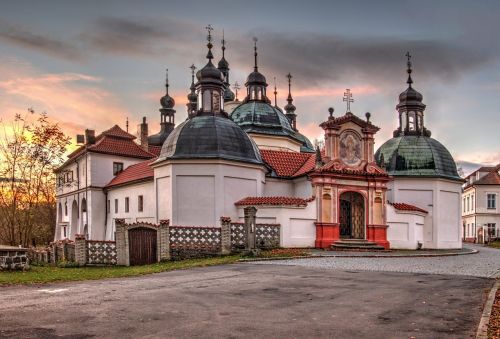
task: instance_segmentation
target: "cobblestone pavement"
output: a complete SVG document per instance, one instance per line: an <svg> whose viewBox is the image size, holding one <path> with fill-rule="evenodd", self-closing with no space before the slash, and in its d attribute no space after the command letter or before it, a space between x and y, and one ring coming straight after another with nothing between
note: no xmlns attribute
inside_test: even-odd
<svg viewBox="0 0 500 339"><path fill-rule="evenodd" d="M479 250L477 254L437 257L416 257L394 258L373 258L333 257L310 258L260 262L256 262L260 264L283 265L299 266L317 268L348 270L373 271L401 272L414 273L456 275L482 277L494 277L500 275L500 250L477 245L465 244L464 247Z"/></svg>

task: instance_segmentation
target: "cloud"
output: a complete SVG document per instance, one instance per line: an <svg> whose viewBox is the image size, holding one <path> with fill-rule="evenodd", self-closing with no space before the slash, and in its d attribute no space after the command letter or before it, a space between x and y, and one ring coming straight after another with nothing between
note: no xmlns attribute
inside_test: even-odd
<svg viewBox="0 0 500 339"><path fill-rule="evenodd" d="M102 87L100 78L78 73L44 73L33 67L29 67L21 62L22 67L16 67L19 63L14 62L10 63L0 62L0 115L6 120L18 113L25 112L26 108L31 107L40 112L45 111L51 120L59 123L67 135L73 136L81 133L86 128L96 128L98 131L113 125L119 121L125 122L125 118L128 113L127 108L122 106L115 96Z"/></svg>
<svg viewBox="0 0 500 339"><path fill-rule="evenodd" d="M56 57L74 61L79 61L83 59L83 55L76 46L68 42L62 40L58 40L41 34L30 31L25 28L18 25L14 25L4 22L0 22L0 39L8 43L40 52Z"/></svg>
<svg viewBox="0 0 500 339"><path fill-rule="evenodd" d="M193 24L188 21L171 18L154 19L150 18L130 19L114 17L101 17L96 20L92 26L81 33L80 37L84 43L101 52L129 56L137 56L151 58L165 57L168 52L172 53L176 56L189 53L189 42L193 42L193 36L200 36L203 32L198 24Z"/></svg>

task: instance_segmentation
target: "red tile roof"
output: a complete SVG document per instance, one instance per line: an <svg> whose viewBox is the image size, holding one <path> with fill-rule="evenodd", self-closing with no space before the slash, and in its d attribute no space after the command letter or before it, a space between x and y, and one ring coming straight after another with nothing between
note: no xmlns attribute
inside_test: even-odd
<svg viewBox="0 0 500 339"><path fill-rule="evenodd" d="M106 186L107 188L115 186L127 184L151 178L151 180L154 176L153 170L150 165L156 158L138 163L130 166L114 177Z"/></svg>
<svg viewBox="0 0 500 339"><path fill-rule="evenodd" d="M150 145L149 144L148 151L158 157L160 154L162 146L158 146Z"/></svg>
<svg viewBox="0 0 500 339"><path fill-rule="evenodd" d="M497 170L493 171L492 171L483 177L473 183L472 185L500 185L500 175L499 175Z"/></svg>
<svg viewBox="0 0 500 339"><path fill-rule="evenodd" d="M154 153L157 149L153 149L153 152L146 151L134 141L135 137L123 130L117 125L103 132L98 136L96 138L96 143L88 145L83 145L70 154L68 156L68 160L56 170L56 172L64 167L73 159L87 152L91 152L114 155L142 159L150 159L158 156Z"/></svg>
<svg viewBox="0 0 500 339"><path fill-rule="evenodd" d="M313 198L307 199L299 198L295 197L273 196L275 197L247 197L240 200L234 204L238 206L261 205L267 205L280 206L284 205L291 206L307 206L307 203L313 200Z"/></svg>
<svg viewBox="0 0 500 339"><path fill-rule="evenodd" d="M289 177L287 178L297 177L311 172L315 167L315 159L316 157L314 153L306 153L282 151L266 150L260 150L262 158L266 164L270 166L279 177Z"/></svg>
<svg viewBox="0 0 500 339"><path fill-rule="evenodd" d="M413 211L425 213L427 214L429 212L416 206L404 203L391 203L391 204L395 209L405 211Z"/></svg>

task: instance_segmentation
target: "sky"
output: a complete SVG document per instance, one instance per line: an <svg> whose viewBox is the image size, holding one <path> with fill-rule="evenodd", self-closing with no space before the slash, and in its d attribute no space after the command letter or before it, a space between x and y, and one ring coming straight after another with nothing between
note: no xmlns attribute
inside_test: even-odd
<svg viewBox="0 0 500 339"><path fill-rule="evenodd" d="M124 128L128 117L132 133L143 116L147 117L151 134L159 130L159 99L164 94L165 70L169 69L170 93L175 99L177 123L187 119L186 104L191 78L189 66L194 63L199 69L206 64L206 25L213 25L215 62L221 58L220 41L225 30L226 58L230 65L230 82L243 85L253 66L253 36L258 38L259 70L266 76L269 86L273 88L275 76L278 90L278 106L286 105L288 71L292 74L292 88L299 130L312 140L323 138L318 125L328 117L328 107L334 107L336 115L345 114L346 107L341 98L347 87L353 92L352 113L362 117L370 111L372 122L382 129L375 136L377 148L390 138L397 127L396 105L399 93L406 89L406 51L412 54L414 87L423 94L426 106L425 124L435 138L445 145L466 174L482 165L492 165L500 162L500 40L497 35L500 30L500 1L477 2L456 0L444 1L236 1L9 1L1 0L0 7L0 117L5 122L30 108L46 112L72 138L89 127L99 132L117 124Z"/></svg>

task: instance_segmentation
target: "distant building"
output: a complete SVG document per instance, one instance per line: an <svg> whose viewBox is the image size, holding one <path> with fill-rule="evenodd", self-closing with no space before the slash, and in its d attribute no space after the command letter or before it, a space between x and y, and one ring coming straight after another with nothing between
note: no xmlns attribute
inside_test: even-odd
<svg viewBox="0 0 500 339"><path fill-rule="evenodd" d="M488 167L482 167L472 173L466 177L466 182L463 187L462 200L462 216L463 240L471 242L483 242L485 239L500 238L500 211L498 198L500 194L500 163L499 165Z"/></svg>

